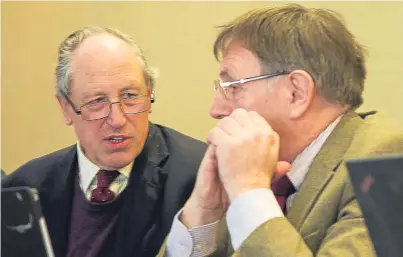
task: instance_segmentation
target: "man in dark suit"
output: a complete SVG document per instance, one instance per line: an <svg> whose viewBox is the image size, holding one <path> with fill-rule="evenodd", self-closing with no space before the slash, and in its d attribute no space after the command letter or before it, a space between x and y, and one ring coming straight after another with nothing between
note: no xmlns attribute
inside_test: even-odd
<svg viewBox="0 0 403 257"><path fill-rule="evenodd" d="M31 161L19 168L2 182L2 187L29 186L38 189L42 208L47 224L56 257L143 256L155 256L170 228L174 216L190 195L197 170L205 150L205 144L166 127L150 123L148 119L154 97L154 76L137 45L126 35L116 30L106 28L88 27L76 31L66 38L60 45L56 71L57 85L57 98L60 105L66 125L72 125L77 136L77 144Z"/></svg>

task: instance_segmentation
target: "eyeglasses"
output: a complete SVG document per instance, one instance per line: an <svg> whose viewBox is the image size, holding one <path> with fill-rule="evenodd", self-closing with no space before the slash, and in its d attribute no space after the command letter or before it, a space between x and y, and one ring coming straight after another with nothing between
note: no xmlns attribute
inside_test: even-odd
<svg viewBox="0 0 403 257"><path fill-rule="evenodd" d="M112 104L119 103L122 111L126 114L136 114L141 113L147 111L151 108L151 103L152 101L150 95L144 95L125 92L120 96L120 100L111 102L109 98L105 97L99 97L84 104L78 108L74 104L68 96L63 92L61 93L69 103L72 107L76 114L81 116L82 119L89 121L102 119L110 115Z"/></svg>
<svg viewBox="0 0 403 257"><path fill-rule="evenodd" d="M277 76L289 74L291 72L283 71L281 72L276 72L276 73L260 75L256 76L228 82L223 82L219 80L215 80L214 83L215 87L214 88L215 91L218 91L222 93L226 99L230 98L230 90L232 93L234 89L241 86L243 84L254 81L271 78Z"/></svg>

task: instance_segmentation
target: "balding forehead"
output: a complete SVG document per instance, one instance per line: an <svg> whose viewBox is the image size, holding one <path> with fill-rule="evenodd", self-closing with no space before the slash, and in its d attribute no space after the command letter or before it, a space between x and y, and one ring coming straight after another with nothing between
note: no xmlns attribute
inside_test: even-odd
<svg viewBox="0 0 403 257"><path fill-rule="evenodd" d="M112 84L116 81L120 81L121 84L127 84L131 81L141 84L144 83L144 77L143 70L140 64L134 48L131 45L120 39L111 35L105 34L97 34L90 37L83 41L73 54L71 64L73 81L80 83L99 83L110 83Z"/></svg>
<svg viewBox="0 0 403 257"><path fill-rule="evenodd" d="M80 69L93 67L95 65L99 69L108 69L113 66L113 64L129 65L136 68L141 69L137 54L134 48L129 44L117 37L104 33L91 36L83 41L81 45L74 51L72 59L72 65L73 71L78 68Z"/></svg>
<svg viewBox="0 0 403 257"><path fill-rule="evenodd" d="M90 36L83 41L78 48L74 51L74 55L78 57L92 55L97 55L105 53L116 54L120 54L124 52L126 56L128 54L136 57L136 52L134 48L129 44L123 40L113 35L106 33L100 33Z"/></svg>

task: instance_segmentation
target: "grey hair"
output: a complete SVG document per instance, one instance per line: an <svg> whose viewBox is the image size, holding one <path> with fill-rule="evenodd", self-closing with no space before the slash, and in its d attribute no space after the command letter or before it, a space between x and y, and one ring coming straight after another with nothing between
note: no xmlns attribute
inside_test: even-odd
<svg viewBox="0 0 403 257"><path fill-rule="evenodd" d="M131 37L123 33L116 29L96 26L86 26L75 31L71 34L60 44L58 52L58 61L55 73L57 86L57 95L61 96L71 94L70 88L72 79L72 71L71 66L72 56L74 52L84 40L93 35L104 33L112 35L122 40L132 46L135 51L143 71L146 84L152 91L154 90L156 75L156 71L149 67L141 49L134 41Z"/></svg>
<svg viewBox="0 0 403 257"><path fill-rule="evenodd" d="M260 59L263 72L290 71L301 69L307 71L313 78L317 92L325 99L332 103L349 106L353 109L358 108L363 102L362 96L367 72L366 67L367 52L365 47L358 42L355 37L347 28L341 15L333 11L325 9L308 8L298 4L285 5L255 9L245 13L226 24L221 26L222 30L217 37L214 46L214 53L217 59L224 53L229 42L233 40L238 40L243 44Z"/></svg>

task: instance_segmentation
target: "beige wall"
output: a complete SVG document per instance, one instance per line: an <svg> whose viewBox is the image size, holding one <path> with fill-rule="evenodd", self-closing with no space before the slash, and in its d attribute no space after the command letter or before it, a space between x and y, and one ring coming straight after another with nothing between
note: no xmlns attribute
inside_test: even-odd
<svg viewBox="0 0 403 257"><path fill-rule="evenodd" d="M75 139L72 129L63 124L54 96L54 79L53 75L56 59L56 50L62 39L75 29L88 24L116 27L133 36L144 49L150 64L160 69L160 77L157 82L157 99L152 116L152 121L172 127L197 138L204 139L208 131L216 122L208 117L209 106L212 100L212 81L217 75L217 65L212 54L212 44L217 31L214 27L252 8L267 5L263 2L122 2L118 3L102 2L1 2L2 55L1 64L2 101L1 165L8 173L29 160L74 143ZM383 109L398 120L403 122L403 78L401 70L403 62L403 2L384 3L380 2L313 2L301 3L307 6L330 8L339 12L344 16L349 27L362 43L366 45L370 51L368 66L369 73L365 93L365 103L361 110L376 108Z"/></svg>

